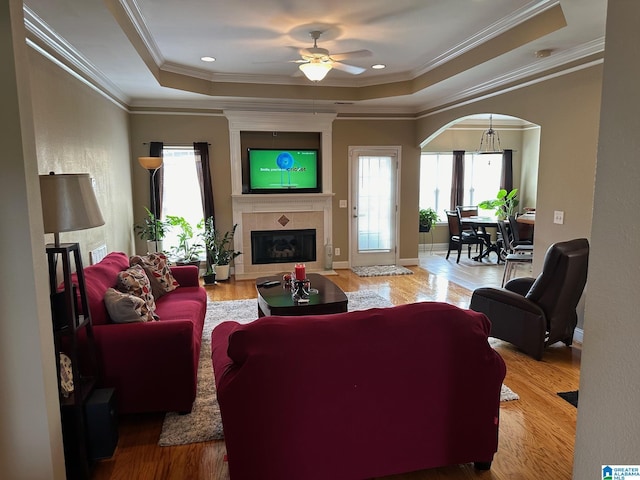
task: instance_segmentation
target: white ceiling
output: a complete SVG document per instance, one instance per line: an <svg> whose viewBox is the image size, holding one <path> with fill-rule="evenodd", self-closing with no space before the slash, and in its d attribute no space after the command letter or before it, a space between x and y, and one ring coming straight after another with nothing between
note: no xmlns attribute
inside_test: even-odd
<svg viewBox="0 0 640 480"><path fill-rule="evenodd" d="M304 0L180 0L25 0L25 21L30 45L52 56L125 106L193 106L199 108L261 107L284 108L330 106L339 111L394 111L415 113L486 94L492 90L534 78L565 65L574 66L601 59L604 48L606 0ZM335 53L366 49L372 55L343 61L367 69L364 73L354 76L334 68L323 81L315 85L298 72L299 49L314 46L308 32L323 31L317 45ZM538 26L524 28L528 21L556 10L559 3L567 23L563 28ZM500 34L511 34L522 45L493 40ZM538 59L533 52L550 48L550 56ZM205 55L217 58L214 63L204 63L199 58ZM388 66L381 71L369 68L378 62Z"/></svg>

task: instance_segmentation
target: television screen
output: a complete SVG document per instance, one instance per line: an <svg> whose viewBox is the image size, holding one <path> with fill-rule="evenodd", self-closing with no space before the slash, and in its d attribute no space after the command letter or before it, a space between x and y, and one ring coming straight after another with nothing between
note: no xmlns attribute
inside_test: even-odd
<svg viewBox="0 0 640 480"><path fill-rule="evenodd" d="M318 150L310 149L293 149L289 150L279 149L249 149L248 153L249 167L249 193L316 193L321 191L320 178L320 168L318 154Z"/></svg>

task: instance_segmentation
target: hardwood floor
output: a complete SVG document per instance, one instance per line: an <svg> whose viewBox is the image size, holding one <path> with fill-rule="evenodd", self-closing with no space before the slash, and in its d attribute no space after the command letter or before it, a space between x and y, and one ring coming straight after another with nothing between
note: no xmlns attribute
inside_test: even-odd
<svg viewBox="0 0 640 480"><path fill-rule="evenodd" d="M506 384L520 396L520 400L501 403L500 414L499 447L490 471L476 472L471 464L446 467L385 477L385 480L487 479L500 480L537 480L543 478L568 479L572 477L573 454L577 409L558 396L558 392L577 390L579 382L580 348L566 348L562 343L548 348L542 361L538 362L522 354L505 342L495 341L495 347L507 364ZM197 479L228 480L224 441L217 441L172 447L157 447L163 415L122 416L119 420L119 443L114 457L97 463L92 479L98 480L135 479ZM403 276L360 278L347 269L330 278L345 291L372 290L396 304L420 301L441 301L467 308L473 287L500 284L503 266L487 260L481 264L466 260L465 254L457 266L453 257L447 262L441 254L420 252L420 266L409 267L415 274ZM232 280L207 288L210 300L219 301L256 297L254 282Z"/></svg>

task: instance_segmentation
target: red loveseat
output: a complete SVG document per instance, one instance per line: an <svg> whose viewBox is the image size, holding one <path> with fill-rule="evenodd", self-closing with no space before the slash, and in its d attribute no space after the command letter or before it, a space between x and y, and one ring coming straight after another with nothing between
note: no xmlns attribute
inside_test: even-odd
<svg viewBox="0 0 640 480"><path fill-rule="evenodd" d="M221 323L212 333L212 359L228 457L231 480L319 480L362 479L475 461L477 468L488 469L497 450L500 391L506 370L503 360L488 344L489 321L484 315L443 303L425 302L380 309L321 316L289 317L264 317L244 326L234 322Z"/></svg>
<svg viewBox="0 0 640 480"><path fill-rule="evenodd" d="M207 301L206 290L199 285L198 270L195 266L171 267L172 274L180 286L174 290L156 299L156 312L159 317L158 321L116 324L111 322L103 298L108 288L116 287L118 273L129 268L129 257L123 252L112 252L97 264L83 268L86 289L96 343L100 377L99 386L115 388L119 413L170 411L190 412L196 394L197 372Z"/></svg>

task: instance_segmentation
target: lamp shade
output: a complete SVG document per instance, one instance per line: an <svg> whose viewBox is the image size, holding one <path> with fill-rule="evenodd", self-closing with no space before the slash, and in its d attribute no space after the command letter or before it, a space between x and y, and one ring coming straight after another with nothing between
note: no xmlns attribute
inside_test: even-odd
<svg viewBox="0 0 640 480"><path fill-rule="evenodd" d="M148 170L155 170L161 167L163 163L162 157L138 157L138 161L142 167Z"/></svg>
<svg viewBox="0 0 640 480"><path fill-rule="evenodd" d="M308 79L312 81L321 81L327 74L332 68L331 63L322 61L318 59L312 59L310 62L301 64L299 68Z"/></svg>
<svg viewBox="0 0 640 480"><path fill-rule="evenodd" d="M44 228L45 233L55 233L72 231L101 226L105 223L96 199L90 175L86 174L52 174L39 176Z"/></svg>

